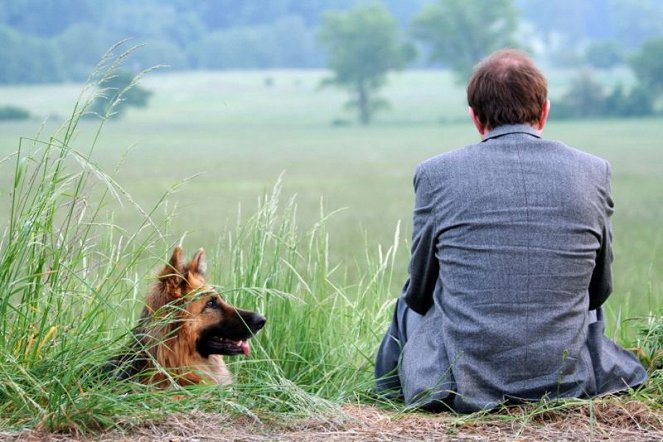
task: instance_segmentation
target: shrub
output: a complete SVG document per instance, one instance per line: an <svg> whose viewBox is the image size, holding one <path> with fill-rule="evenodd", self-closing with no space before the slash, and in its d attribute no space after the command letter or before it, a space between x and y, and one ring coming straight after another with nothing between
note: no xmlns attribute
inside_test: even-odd
<svg viewBox="0 0 663 442"><path fill-rule="evenodd" d="M98 115L104 117L118 118L125 111L127 107L135 107L142 108L146 107L151 96L152 92L136 85L137 77L128 71L119 71L101 80L99 84L99 93L90 106L91 115Z"/></svg>
<svg viewBox="0 0 663 442"><path fill-rule="evenodd" d="M602 85L592 78L589 73L585 72L574 80L566 94L551 107L551 117L560 119L571 118L618 117L635 117L653 115L654 111L653 98L649 90L637 85L627 92L621 84L615 87L610 93L606 94Z"/></svg>
<svg viewBox="0 0 663 442"><path fill-rule="evenodd" d="M609 116L626 117L648 116L654 113L654 108L651 94L644 88L640 86L636 86L628 92L625 92L622 85L617 85L611 94L605 98L604 105L604 114Z"/></svg>
<svg viewBox="0 0 663 442"><path fill-rule="evenodd" d="M0 106L0 120L24 120L30 118L30 113L26 110L19 107L8 105L10 106Z"/></svg>
<svg viewBox="0 0 663 442"><path fill-rule="evenodd" d="M560 101L554 104L551 108L551 118L588 118L602 115L604 107L605 98L602 86L592 78L588 72L584 72L572 82L570 88Z"/></svg>

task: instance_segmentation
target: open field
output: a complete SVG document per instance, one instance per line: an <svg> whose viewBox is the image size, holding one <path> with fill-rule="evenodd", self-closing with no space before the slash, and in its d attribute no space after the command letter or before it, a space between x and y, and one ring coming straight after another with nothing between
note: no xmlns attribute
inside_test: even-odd
<svg viewBox="0 0 663 442"><path fill-rule="evenodd" d="M74 430L112 426L116 415L127 426L165 414L195 410L235 413L283 413L301 419L335 411L340 403L370 401L371 359L405 275L412 203L412 173L417 163L433 155L478 140L467 118L463 92L447 73L432 71L407 72L394 76L383 94L394 106L368 128L357 127L343 110L343 92L317 89L323 71L248 72L152 74L142 84L155 93L148 109L130 109L122 120L107 122L91 159L113 177L147 212L175 185L184 181L151 216L166 235L133 253L119 237L91 237L90 249L104 258L118 283L106 284L103 275L86 284L71 298L84 300L83 315L96 298L104 297L99 322L80 332L72 324L69 337L58 332L68 320L75 321L82 311L64 304L62 318L43 313L39 331L30 330L43 351L25 362L17 355L14 367L28 367L7 391L25 391L26 379L57 377L62 369L73 376L63 381L62 394L43 399L47 386L35 393L35 405L3 405L14 417L0 420L17 428L39 426L48 429ZM231 296L266 313L271 322L256 342L255 358L232 365L245 394L201 392L200 398L175 402L166 395L127 394L121 402L105 391L84 393L72 371L47 362L89 346L100 354L81 356L81 366L103 360L118 344L111 339L130 328L153 269L182 236L188 255L202 245L210 254L210 279L231 292L235 288L260 288L254 298ZM637 344L635 321L663 309L663 155L661 118L623 120L550 122L544 134L608 159L613 167L615 253L615 291L608 303L608 334L628 344ZM20 136L34 137L43 118L48 118L38 138L49 139L74 106L80 85L0 88L0 104L15 104L29 109L39 120L0 123L0 161L0 180L0 219L7 220L15 168L14 153ZM105 200L101 216L132 233L145 219L125 197L123 206ZM84 119L69 146L87 153L99 123ZM281 197L263 203L262 218L248 220L258 209L258 198L272 189L283 173ZM103 188L93 174L80 192L88 192L90 208ZM553 92L562 90L566 75L552 76ZM286 200L296 195L296 223ZM20 332L11 349L21 354ZM297 297L297 303L276 295L276 291ZM279 201L275 216L264 208ZM83 255L73 265L88 266ZM334 213L321 223L321 199L324 214ZM124 264L119 258L141 256ZM661 406L660 390L652 401ZM78 337L86 342L69 348ZM24 154L33 143L23 141ZM111 341L114 348L98 348ZM400 222L400 235L393 239Z"/></svg>
<svg viewBox="0 0 663 442"><path fill-rule="evenodd" d="M426 71L397 74L384 93L394 108L383 114L373 127L331 126L333 119L351 121L352 115L342 111L343 93L332 89L317 90L324 72L290 71L173 74L153 74L142 83L155 93L149 109L131 109L123 120L107 123L93 159L108 172L123 158L123 163L114 177L138 203L149 208L172 186L192 176L197 176L168 200L180 207L171 227L175 237L185 234L188 247L214 247L226 226L235 224L239 205L246 214L254 211L259 195L270 189L283 172L284 196L296 195L299 221L307 226L319 218L321 197L328 212L342 209L329 220L332 254L350 267L363 259L365 237L369 247L390 243L398 221L402 223L403 238L408 238L412 200L411 176L417 163L433 155L478 140L465 116L464 94L446 72ZM616 203L614 226L616 242L615 295L610 305L612 319L625 304L629 313L639 316L660 307L663 273L655 270L663 267L663 233L660 228L663 211L663 148L661 144L663 121L655 119L550 122L545 135L609 159L613 165L613 191ZM81 86L56 86L3 88L0 93L3 102L24 106L35 114L55 120L42 131L49 135L58 119L70 113ZM37 121L0 123L0 157L16 150L19 136L33 137L39 125ZM73 146L84 151L98 123L84 120ZM136 214L133 210L117 211L116 223L129 226ZM406 247L402 247L396 274L405 277ZM551 82L560 91L566 76L552 77Z"/></svg>

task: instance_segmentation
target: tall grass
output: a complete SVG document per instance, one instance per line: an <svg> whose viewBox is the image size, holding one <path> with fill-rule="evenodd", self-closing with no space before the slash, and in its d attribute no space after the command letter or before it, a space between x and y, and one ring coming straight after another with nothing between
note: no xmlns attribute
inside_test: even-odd
<svg viewBox="0 0 663 442"><path fill-rule="evenodd" d="M257 213L223 236L211 257L210 281L220 283L220 290L230 301L264 312L270 322L254 345L254 357L234 364L238 385L232 389L201 387L160 391L128 382L102 382L98 369L124 345L154 268L173 245L167 233L168 214L159 226L152 219L168 195L147 211L138 206L111 177L95 165L91 157L101 130L114 108L102 116L91 145L82 150L75 147L80 121L97 94L115 94L114 106L120 105L123 91L99 91L99 84L115 73L133 49L121 53L122 44L109 51L81 95L69 120L50 138L21 139L16 153L2 160L4 166L14 163L9 217L0 242L0 425L14 428L39 426L49 430L83 431L134 422L192 408L277 411L301 415L336 409L336 403L370 390L372 355L377 340L376 327L386 321L385 299L391 284L390 271L398 241L384 254L379 250L365 279L346 287L341 270L330 263L324 211L319 222L304 234L298 230L294 200L280 208L280 183L262 201ZM134 206L137 217L143 220L135 231L128 231L113 223L113 208L126 203ZM171 401L172 394L184 395L185 400Z"/></svg>
<svg viewBox="0 0 663 442"><path fill-rule="evenodd" d="M137 423L193 409L232 413L284 413L290 416L339 415L339 403L371 400L373 355L392 313L392 304L402 282L393 280L394 263L401 243L399 226L394 226L394 240L386 249L365 243L356 248L366 252L357 272L331 261L329 250L331 240L326 227L329 216L321 201L319 221L305 230L298 222L295 199L283 200L280 182L262 198L256 211L246 218L239 212L236 226L220 233L217 248L207 251L210 268L208 279L233 304L262 312L268 319L267 325L252 342L253 352L250 358L229 358L236 382L231 388L200 386L160 390L130 382L105 381L97 369L125 346L153 273L184 232L168 233L169 218L175 215L164 210L167 193L148 210L143 209L107 174L94 164L92 153L108 115L102 115L92 143L84 149L76 148L78 123L97 93L116 94L115 105L121 104L122 91L99 91L100 83L115 72L132 51L121 52L121 44L108 53L86 87L69 120L53 137L20 140L17 153L0 161L0 167L13 166L10 199L10 217L2 227L0 243L0 426L13 428L36 427L60 431L87 431ZM652 319L639 345L654 362L661 349L661 317ZM132 206L141 223L131 232L113 222L113 211L120 203ZM661 377L643 395L661 403ZM192 252L199 245L183 245Z"/></svg>
<svg viewBox="0 0 663 442"><path fill-rule="evenodd" d="M293 388L336 402L346 401L367 394L372 386L373 356L385 323L391 315L390 307L393 296L392 275L393 261L400 241L397 228L393 243L384 253L379 248L366 256L368 270L358 282L347 284L342 268L331 263L329 256L329 237L324 226L327 216L321 203L320 221L307 231L299 232L296 220L296 207L291 200L282 211L278 210L280 184L276 184L273 194L266 196L258 212L227 235L219 250L225 250L228 256L217 256L215 260L218 269L213 273L221 276L220 292L237 305L249 306L263 313L268 319L268 325L257 337L258 350L254 359L237 364L237 379L258 388L267 385L276 385L284 391ZM282 404L288 408L297 408L287 393Z"/></svg>
<svg viewBox="0 0 663 442"><path fill-rule="evenodd" d="M133 49L122 52L120 44L108 52L83 91L68 121L50 138L21 139L16 153L4 159L1 163L15 162L10 192L10 215L0 241L0 423L12 426L41 425L49 429L106 425L110 423L108 413L99 410L115 410L128 406L86 380L86 374L108 356L108 347L124 324L117 314L133 311L137 295L138 264L155 245L165 240L146 212L136 208L144 221L135 232L127 232L113 224L110 209L114 203L132 201L111 178L93 164L91 158L99 132L109 115L102 116L93 142L84 151L74 148L79 122L98 93L114 93L120 103L123 91L106 91L98 89L101 82L114 74Z"/></svg>

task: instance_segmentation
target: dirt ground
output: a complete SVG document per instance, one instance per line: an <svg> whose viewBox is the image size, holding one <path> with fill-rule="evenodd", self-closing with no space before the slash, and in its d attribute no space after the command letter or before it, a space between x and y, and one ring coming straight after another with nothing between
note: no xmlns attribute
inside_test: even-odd
<svg viewBox="0 0 663 442"><path fill-rule="evenodd" d="M562 410L542 412L536 409L514 408L508 411L470 418L448 414L399 414L385 411L371 406L347 405L333 418L313 418L288 421L261 420L244 416L230 418L214 414L194 414L172 417L165 421L132 428L130 432L115 431L90 435L70 435L49 433L33 430L16 433L0 433L0 441L47 441L51 442L94 441L156 441L179 442L228 441L407 441L413 440L448 441L601 441L605 440L624 441L663 441L663 415L636 401L624 402L613 400L589 405L575 406Z"/></svg>

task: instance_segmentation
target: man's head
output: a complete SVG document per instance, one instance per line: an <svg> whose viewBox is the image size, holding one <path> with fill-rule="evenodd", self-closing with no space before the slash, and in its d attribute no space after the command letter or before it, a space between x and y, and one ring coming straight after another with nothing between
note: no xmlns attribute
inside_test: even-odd
<svg viewBox="0 0 663 442"><path fill-rule="evenodd" d="M528 124L541 131L547 119L550 104L547 98L547 81L542 73L525 53L512 49L503 49L493 53L479 63L476 67L468 83L467 94L470 116L482 136L486 135L489 131L502 125L511 124Z"/></svg>

